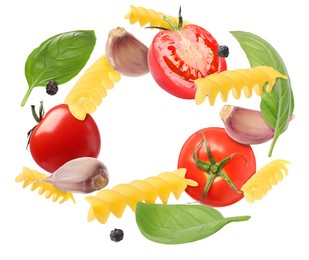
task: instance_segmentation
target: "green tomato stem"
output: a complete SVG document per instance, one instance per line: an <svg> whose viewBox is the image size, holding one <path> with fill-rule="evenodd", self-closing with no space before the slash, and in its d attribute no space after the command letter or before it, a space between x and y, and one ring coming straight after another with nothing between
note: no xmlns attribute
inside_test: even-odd
<svg viewBox="0 0 309 260"><path fill-rule="evenodd" d="M178 22L178 28L180 31L183 25L183 18L181 14L181 5L179 9Z"/></svg>
<svg viewBox="0 0 309 260"><path fill-rule="evenodd" d="M216 174L212 174L210 175L209 175L208 179L203 191L203 195L201 199L202 202L205 198L213 182L217 176Z"/></svg>
<svg viewBox="0 0 309 260"><path fill-rule="evenodd" d="M163 17L163 20L167 22L172 28L175 31L180 31L182 29L183 23L183 19L181 13L181 6L179 10L178 21L178 26L177 26L166 16Z"/></svg>
<svg viewBox="0 0 309 260"><path fill-rule="evenodd" d="M35 106L33 105L31 105L31 109L33 117L38 124L41 120L42 120L44 116L44 112L43 101L41 101L40 104L39 110L39 114L36 113Z"/></svg>
<svg viewBox="0 0 309 260"><path fill-rule="evenodd" d="M180 29L167 17L165 16L164 15L163 20L169 24L172 28L172 30L177 31Z"/></svg>
<svg viewBox="0 0 309 260"><path fill-rule="evenodd" d="M171 20L166 16L163 16L163 20L169 24L173 31L180 31L182 29L183 23L183 19L181 13L181 6L179 10L178 21L178 26ZM148 28L164 30L171 30L171 29L159 26L149 26L144 28Z"/></svg>
<svg viewBox="0 0 309 260"><path fill-rule="evenodd" d="M227 174L223 171L223 167L238 153L233 153L228 156L220 161L218 162L216 161L212 155L208 142L204 134L204 133L201 132L202 137L202 141L198 144L196 146L193 153L193 160L197 168L207 173L208 178L206 184L204 188L203 193L201 200L202 201L204 200L212 184L217 177L221 177L235 192L241 193L241 191L237 190L236 186L234 184ZM204 142L209 161L204 161L199 159L197 153L198 151L201 147Z"/></svg>

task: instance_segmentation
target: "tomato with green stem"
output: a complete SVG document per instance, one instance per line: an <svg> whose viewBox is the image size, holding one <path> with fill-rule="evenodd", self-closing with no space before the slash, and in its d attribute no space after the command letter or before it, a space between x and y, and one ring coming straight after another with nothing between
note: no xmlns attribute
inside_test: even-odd
<svg viewBox="0 0 309 260"><path fill-rule="evenodd" d="M188 186L186 190L187 194L202 204L215 207L227 206L235 203L243 198L243 193L239 190L242 186L256 171L256 162L254 153L250 145L240 144L229 137L223 128L215 127L209 127L196 132L187 139L180 152L178 162L178 168L187 168L186 178L194 180L199 184L195 187Z"/></svg>
<svg viewBox="0 0 309 260"><path fill-rule="evenodd" d="M148 61L149 69L154 79L160 87L174 96L185 99L194 99L196 90L195 79L205 77L210 74L222 71L227 69L225 55L220 55L219 45L215 38L205 29L197 25L191 24L182 27L183 23L180 9L179 14L179 21L178 26L174 25L167 17L164 17L165 21L169 23L172 29L168 29L159 27L149 27L154 28L163 29L154 38L148 50Z"/></svg>
<svg viewBox="0 0 309 260"><path fill-rule="evenodd" d="M31 154L35 162L42 168L48 172L52 173L65 163L73 159L81 157L92 157L97 158L99 154L101 146L101 142L100 133L96 123L93 118L88 114L84 120L77 120L71 113L68 106L65 104L61 104L56 106L51 109L44 116L44 111L41 104L39 115L36 114L34 106L32 106L32 111L35 118L38 123L29 134L29 145Z"/></svg>

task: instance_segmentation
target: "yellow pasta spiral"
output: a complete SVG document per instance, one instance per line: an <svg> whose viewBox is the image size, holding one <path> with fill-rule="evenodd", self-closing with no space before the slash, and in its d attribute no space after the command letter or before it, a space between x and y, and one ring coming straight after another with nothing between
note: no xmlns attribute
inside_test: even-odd
<svg viewBox="0 0 309 260"><path fill-rule="evenodd" d="M28 187L26 186L31 185L31 191L38 189L38 191L39 195L43 195L45 192L45 198L47 199L51 198L53 202L59 201L60 204L70 199L75 203L75 200L72 193L68 192L61 191L56 188L51 184L46 182L39 182L42 180L48 177L47 175L39 172L35 170L30 169L26 167L23 167L23 171L16 177L15 181L18 182L23 182L23 188Z"/></svg>
<svg viewBox="0 0 309 260"><path fill-rule="evenodd" d="M148 24L151 26L157 26L172 29L172 28L167 22L163 20L164 15L177 26L178 26L178 18L167 15L165 15L163 13L155 11L151 9L147 9L143 7L136 7L132 5L130 6L131 10L130 12L126 14L125 18L129 20L130 24L134 24L138 22L139 22L140 26L142 27ZM188 24L189 24L189 22L184 20L183 25L184 26Z"/></svg>
<svg viewBox="0 0 309 260"><path fill-rule="evenodd" d="M272 186L277 184L280 181L286 176L288 175L288 170L285 164L290 164L289 161L277 159L272 161L257 171L241 188L244 194L245 199L252 204L256 200L260 200L267 194L269 190L271 190Z"/></svg>
<svg viewBox="0 0 309 260"><path fill-rule="evenodd" d="M197 186L197 182L185 178L186 169L181 168L173 172L165 172L153 177L149 177L144 180L137 180L133 181L128 184L121 184L117 185L111 189L104 189L100 191L94 196L87 196L86 199L90 204L90 208L88 214L88 221L92 221L96 219L103 224L107 222L110 213L119 218L123 215L124 210L128 205L135 213L136 203L139 202L154 203L158 197L159 197L163 204L167 204L170 194L173 193L176 199L178 199L187 186Z"/></svg>
<svg viewBox="0 0 309 260"><path fill-rule="evenodd" d="M109 64L105 55L103 55L88 68L81 77L76 83L68 94L65 99L65 103L68 105L71 112L74 117L80 120L84 120L87 114L95 113L97 106L101 104L102 100L107 94L107 90L113 88L115 83L119 81L121 77L119 73L114 70Z"/></svg>
<svg viewBox="0 0 309 260"><path fill-rule="evenodd" d="M206 76L206 77L197 79L194 81L197 87L197 90L195 96L195 101L197 105L203 103L207 96L211 107L215 104L216 97L220 93L221 98L224 102L227 101L228 96L231 90L235 99L239 99L241 95L241 91L243 91L245 96L248 98L252 96L253 88L258 96L263 93L263 88L266 83L268 83L266 90L267 92L271 92L277 78L279 77L283 79L288 78L273 68L268 66L257 66L257 67L245 69L229 70L224 71Z"/></svg>

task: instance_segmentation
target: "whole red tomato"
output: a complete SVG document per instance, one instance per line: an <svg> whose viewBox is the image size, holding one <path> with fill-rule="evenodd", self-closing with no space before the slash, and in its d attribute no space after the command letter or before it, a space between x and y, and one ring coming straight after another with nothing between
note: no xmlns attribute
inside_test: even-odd
<svg viewBox="0 0 309 260"><path fill-rule="evenodd" d="M148 63L150 72L158 85L171 94L177 97L187 99L194 99L196 90L195 79L207 76L207 75L226 70L226 63L225 58L219 56L217 52L219 45L213 36L205 29L197 25L189 24L178 30L164 30L159 32L154 38L148 50Z"/></svg>
<svg viewBox="0 0 309 260"><path fill-rule="evenodd" d="M223 128L212 127L203 129L190 136L184 144L179 155L178 168L187 168L186 178L194 180L199 184L196 187L188 186L186 192L194 199L203 204L214 207L218 207L230 205L242 199L244 195L239 191L242 186L256 171L256 162L253 150L250 145L240 144L229 137Z"/></svg>
<svg viewBox="0 0 309 260"><path fill-rule="evenodd" d="M85 120L81 121L74 117L66 104L61 104L50 109L34 129L30 137L29 143L30 147L30 151L33 158L38 165L45 170L52 173L65 163L73 159L81 157L92 157L97 158L100 152L101 142L99 130L93 118L89 115L86 116Z"/></svg>

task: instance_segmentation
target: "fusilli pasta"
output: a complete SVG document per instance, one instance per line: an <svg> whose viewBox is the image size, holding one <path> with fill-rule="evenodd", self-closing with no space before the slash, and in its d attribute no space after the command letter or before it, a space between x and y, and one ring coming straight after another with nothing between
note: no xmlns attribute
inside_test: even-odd
<svg viewBox="0 0 309 260"><path fill-rule="evenodd" d="M107 94L107 90L113 88L115 83L119 81L121 77L119 73L114 70L109 64L105 55L103 55L88 68L81 77L76 83L66 97L65 102L68 106L73 116L80 120L84 120L87 114L95 113L97 106L101 104L102 100Z"/></svg>
<svg viewBox="0 0 309 260"><path fill-rule="evenodd" d="M23 171L16 177L15 181L18 182L23 182L23 188L28 187L26 186L31 185L31 191L38 189L38 191L39 195L43 195L45 192L45 198L47 199L51 198L53 202L59 201L60 204L70 199L75 203L75 200L72 193L68 192L61 191L56 188L51 184L46 182L42 182L40 181L48 177L47 175L39 172L35 170L32 170L26 167L23 167Z"/></svg>
<svg viewBox="0 0 309 260"><path fill-rule="evenodd" d="M245 199L252 204L256 200L260 200L267 194L269 190L271 190L272 186L277 184L280 181L286 176L288 175L288 170L286 165L291 163L285 160L281 160L277 159L272 161L257 171L241 188L244 194Z"/></svg>
<svg viewBox="0 0 309 260"><path fill-rule="evenodd" d="M261 95L263 92L263 88L266 83L268 83L266 90L267 92L271 92L277 77L284 79L288 78L273 68L268 66L257 66L257 67L245 69L229 70L224 71L206 76L206 77L197 79L194 81L197 87L195 98L196 105L203 103L207 96L211 106L214 106L216 98L219 93L223 101L227 101L228 96L231 90L235 99L239 99L241 95L241 91L243 91L245 96L248 98L252 96L252 90L254 89L257 95Z"/></svg>
<svg viewBox="0 0 309 260"><path fill-rule="evenodd" d="M110 213L119 218L123 215L124 211L127 205L135 212L136 203L139 202L154 203L158 197L159 197L163 204L167 204L170 194L173 193L176 199L178 199L187 186L196 186L197 182L185 178L186 169L181 168L173 172L164 172L155 177L149 177L144 180L137 180L133 181L128 184L121 184L117 185L111 189L104 189L100 191L94 196L87 196L86 199L90 204L90 208L88 214L88 221L92 221L96 219L103 224L107 222Z"/></svg>
<svg viewBox="0 0 309 260"><path fill-rule="evenodd" d="M131 10L130 12L126 14L125 18L129 20L130 24L134 24L138 22L139 22L140 26L142 27L148 24L151 26L157 26L172 29L170 25L165 21L164 22L163 17L165 16L177 26L178 26L178 18L167 15L165 15L163 13L155 11L151 9L147 9L143 7L136 7L132 5L130 6ZM187 21L183 21L183 26L184 26L190 23Z"/></svg>

